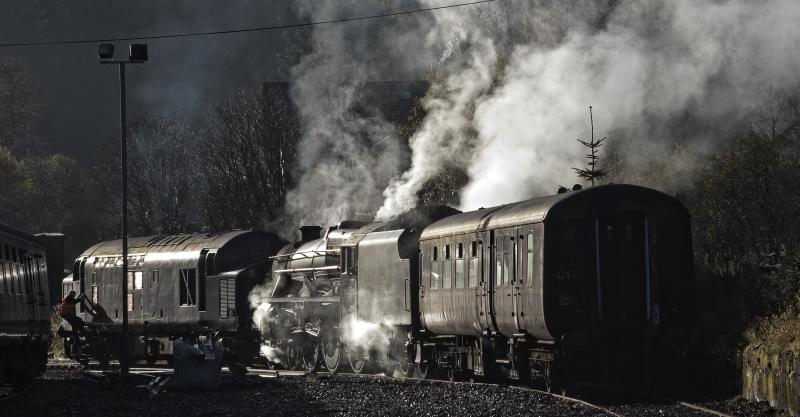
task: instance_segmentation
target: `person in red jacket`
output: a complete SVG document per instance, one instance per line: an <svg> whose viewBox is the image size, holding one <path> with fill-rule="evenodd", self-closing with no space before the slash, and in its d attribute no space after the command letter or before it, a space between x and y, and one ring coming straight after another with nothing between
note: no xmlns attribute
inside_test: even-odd
<svg viewBox="0 0 800 417"><path fill-rule="evenodd" d="M84 294L76 295L76 291L71 290L61 303L59 310L59 314L63 319L69 323L74 333L78 334L82 333L84 329L85 323L81 318L77 316L77 310L76 305L88 297Z"/></svg>

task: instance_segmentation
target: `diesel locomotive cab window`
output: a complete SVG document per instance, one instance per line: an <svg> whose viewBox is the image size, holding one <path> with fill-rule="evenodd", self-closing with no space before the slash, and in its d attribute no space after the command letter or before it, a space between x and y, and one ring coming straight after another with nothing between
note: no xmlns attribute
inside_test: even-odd
<svg viewBox="0 0 800 417"><path fill-rule="evenodd" d="M463 243L458 243L457 247L456 260L456 288L464 288L464 272L465 264L464 258Z"/></svg>
<svg viewBox="0 0 800 417"><path fill-rule="evenodd" d="M179 300L181 306L192 306L196 305L195 296L196 292L196 273L194 269L181 269L179 272Z"/></svg>
<svg viewBox="0 0 800 417"><path fill-rule="evenodd" d="M442 270L443 275L442 288L447 289L451 288L452 284L452 260L450 248L450 245L445 245L443 253L444 251L443 272Z"/></svg>

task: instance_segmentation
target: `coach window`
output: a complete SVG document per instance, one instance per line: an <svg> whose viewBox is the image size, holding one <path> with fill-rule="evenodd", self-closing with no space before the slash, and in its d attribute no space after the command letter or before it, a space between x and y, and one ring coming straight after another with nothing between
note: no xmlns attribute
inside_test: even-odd
<svg viewBox="0 0 800 417"><path fill-rule="evenodd" d="M453 254L451 250L451 245L446 245L442 248L443 250L444 258L442 270L442 275L443 279L442 284L442 288L451 288L453 279L452 278L453 274L452 272Z"/></svg>
<svg viewBox="0 0 800 417"><path fill-rule="evenodd" d="M38 255L34 258L32 258L32 264L34 272L35 281L37 296L42 297L45 295L44 290L46 283L46 279L44 279L44 270L42 262L41 264L41 259Z"/></svg>
<svg viewBox="0 0 800 417"><path fill-rule="evenodd" d="M509 285L510 278L511 272L511 255L512 251L513 239L508 236L505 236L504 241L503 264L503 285Z"/></svg>
<svg viewBox="0 0 800 417"><path fill-rule="evenodd" d="M533 273L534 267L533 263L534 257L534 244L533 233L529 232L527 235L527 262L526 267L527 279L528 285L532 285L533 281Z"/></svg>
<svg viewBox="0 0 800 417"><path fill-rule="evenodd" d="M503 268L502 261L503 245L503 241L502 236L497 236L495 242L496 266L496 273L495 277L496 281L496 286L502 286L503 282L502 281Z"/></svg>
<svg viewBox="0 0 800 417"><path fill-rule="evenodd" d="M179 272L179 300L181 306L192 306L196 304L195 298L196 290L196 273L194 269L181 269Z"/></svg>
<svg viewBox="0 0 800 417"><path fill-rule="evenodd" d="M464 260L464 243L458 243L456 253L456 288L464 288L464 267L465 269Z"/></svg>
<svg viewBox="0 0 800 417"><path fill-rule="evenodd" d="M479 265L478 252L478 246L476 241L472 241L470 245L470 256L468 270L468 287L476 287L477 283L477 278Z"/></svg>
<svg viewBox="0 0 800 417"><path fill-rule="evenodd" d="M4 255L2 250L2 246L0 246L0 294L6 294L8 291L6 279L5 266L5 260Z"/></svg>
<svg viewBox="0 0 800 417"><path fill-rule="evenodd" d="M9 253L8 246L5 246L5 252L4 250L5 258L4 266L5 264L5 270L4 274L5 278L4 280L7 294L14 294L14 288L13 277L12 266ZM2 257L2 251L0 248L0 257Z"/></svg>
<svg viewBox="0 0 800 417"><path fill-rule="evenodd" d="M25 292L26 296L30 296L33 294L32 283L32 277L30 267L29 259L25 251L20 250L19 254L22 270L22 274Z"/></svg>
<svg viewBox="0 0 800 417"><path fill-rule="evenodd" d="M438 247L434 246L432 249L432 253L430 287L432 289L438 288L439 273L438 252Z"/></svg>
<svg viewBox="0 0 800 417"><path fill-rule="evenodd" d="M8 292L5 269L6 269L4 260L3 259L1 251L0 253L0 294L4 294L8 293Z"/></svg>
<svg viewBox="0 0 800 417"><path fill-rule="evenodd" d="M17 249L14 247L12 247L12 256L15 263L14 263L16 275L16 287L18 296L23 294L24 278L23 267L21 259L17 258Z"/></svg>
<svg viewBox="0 0 800 417"><path fill-rule="evenodd" d="M157 270L153 270L151 274L151 278L150 287L151 288L158 285L159 271Z"/></svg>
<svg viewBox="0 0 800 417"><path fill-rule="evenodd" d="M443 276L442 288L447 289L451 288L452 284L452 263L451 245L445 245L444 247Z"/></svg>

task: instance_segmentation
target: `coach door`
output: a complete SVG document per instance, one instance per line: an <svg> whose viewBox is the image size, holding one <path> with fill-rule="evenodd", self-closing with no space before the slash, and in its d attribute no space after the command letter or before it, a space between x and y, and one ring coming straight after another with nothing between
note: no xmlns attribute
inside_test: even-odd
<svg viewBox="0 0 800 417"><path fill-rule="evenodd" d="M493 270L494 268L494 247L493 243L494 239L494 231L481 232L482 241L484 242L482 254L482 275L480 284L483 301L483 316L485 319L485 328L492 333L498 329L495 317L495 279Z"/></svg>
<svg viewBox="0 0 800 417"><path fill-rule="evenodd" d="M207 258L209 254L209 249L203 249L200 254L200 257L198 265L198 309L200 316L200 320L205 320L207 307L206 293L207 291L206 284L208 272L208 265Z"/></svg>
<svg viewBox="0 0 800 417"><path fill-rule="evenodd" d="M598 309L600 320L611 325L639 325L649 320L650 298L649 251L647 238L648 230L648 220L644 213L621 213L613 215L600 215L596 221L596 244L598 257L597 262L598 269L597 284L599 288Z"/></svg>
<svg viewBox="0 0 800 417"><path fill-rule="evenodd" d="M542 244L543 228L541 223L523 226L517 229L518 244L517 249L518 269L516 285L516 303L518 322L521 330L525 331L537 338L548 338L547 334L541 332L544 328L542 278Z"/></svg>
<svg viewBox="0 0 800 417"><path fill-rule="evenodd" d="M516 321L516 315L514 307L514 282L516 242L513 229L503 229L495 231L493 244L495 251L493 262L495 278L495 318L500 332L509 337L518 332L518 327Z"/></svg>
<svg viewBox="0 0 800 417"><path fill-rule="evenodd" d="M491 328L488 310L489 298L484 280L489 278L483 272L481 260L483 259L484 246L478 237L473 237L468 246L467 279L467 286L474 291L475 304L474 302L476 322L478 329L475 329L480 333Z"/></svg>
<svg viewBox="0 0 800 417"><path fill-rule="evenodd" d="M159 289L160 271L157 269L150 269L144 278L147 282L147 298L146 302L148 313L148 320L157 320L163 318L163 309L159 307Z"/></svg>

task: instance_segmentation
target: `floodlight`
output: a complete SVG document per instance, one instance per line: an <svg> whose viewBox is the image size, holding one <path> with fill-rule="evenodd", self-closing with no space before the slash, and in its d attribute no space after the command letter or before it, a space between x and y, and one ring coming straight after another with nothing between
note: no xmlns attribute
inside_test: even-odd
<svg viewBox="0 0 800 417"><path fill-rule="evenodd" d="M129 49L129 60L132 62L140 63L148 60L147 44L130 44Z"/></svg>
<svg viewBox="0 0 800 417"><path fill-rule="evenodd" d="M109 60L113 59L114 53L114 43L99 43L98 46L98 55L100 60Z"/></svg>

